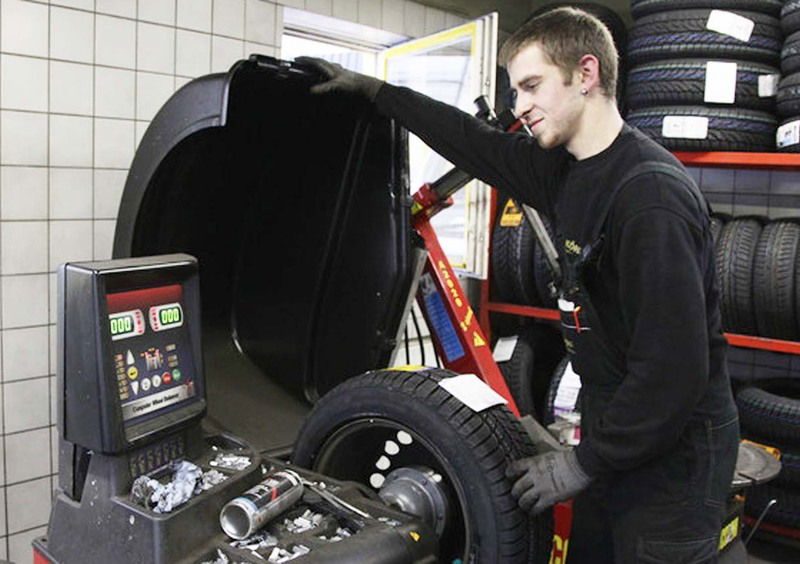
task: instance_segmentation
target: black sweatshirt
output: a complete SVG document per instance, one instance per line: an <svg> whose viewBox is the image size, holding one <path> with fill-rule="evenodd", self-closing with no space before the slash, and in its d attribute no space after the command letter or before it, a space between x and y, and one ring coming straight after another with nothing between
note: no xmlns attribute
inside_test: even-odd
<svg viewBox="0 0 800 564"><path fill-rule="evenodd" d="M674 177L655 172L636 177L620 190L606 222L604 251L596 272L586 280L590 296L614 351L603 358L581 359L584 393L607 394L602 414L585 433L576 453L584 471L593 476L632 469L671 451L690 420L736 416L725 365L725 340L721 331L718 294L714 279L713 248L707 235L708 213ZM560 237L582 247L588 243L594 219L618 181L637 163L656 160L681 167L669 152L627 124L607 150L578 162L562 148L544 150L528 135L501 132L463 112L405 88L386 85L379 92L375 102L379 111L395 119L456 166L554 218Z"/></svg>

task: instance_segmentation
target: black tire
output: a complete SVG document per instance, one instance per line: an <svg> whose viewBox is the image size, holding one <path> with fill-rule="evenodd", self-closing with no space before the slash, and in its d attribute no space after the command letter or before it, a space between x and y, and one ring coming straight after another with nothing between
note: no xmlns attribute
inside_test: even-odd
<svg viewBox="0 0 800 564"><path fill-rule="evenodd" d="M800 453L789 450L781 450L781 470L775 481L776 484L789 488L800 489Z"/></svg>
<svg viewBox="0 0 800 564"><path fill-rule="evenodd" d="M777 123L773 115L761 111L697 106L658 106L629 112L626 121L670 150L703 151L774 151ZM708 118L707 138L701 139L678 138L662 136L665 116L687 116Z"/></svg>
<svg viewBox="0 0 800 564"><path fill-rule="evenodd" d="M707 60L698 59L672 59L647 63L631 68L628 74L627 93L627 105L629 109L635 109L652 106L675 105L704 105ZM737 75L735 95L735 107L759 110L773 111L775 104L775 96L765 97L759 96L759 77L766 75L780 75L780 70L769 65L744 61L729 61L737 63Z"/></svg>
<svg viewBox="0 0 800 564"><path fill-rule="evenodd" d="M744 42L734 37L706 29L711 10L676 10L655 13L638 19L629 36L628 49L628 64L632 66L650 61L681 58L732 59L766 63L775 66L779 65L782 42L780 22L776 17L755 12L736 10L736 14L752 20L755 26L749 41Z"/></svg>
<svg viewBox="0 0 800 564"><path fill-rule="evenodd" d="M544 307L554 308L557 307L557 301L555 297L551 295L550 290L551 283L554 281L554 276L547 261L543 248L537 240L534 249L534 279L539 302ZM555 235L555 231L550 220L546 216L540 215L546 230L552 241L556 240Z"/></svg>
<svg viewBox="0 0 800 564"><path fill-rule="evenodd" d="M710 226L714 248L717 249L717 246L721 232L726 223L732 220L731 215L718 213L713 213L710 218Z"/></svg>
<svg viewBox="0 0 800 564"><path fill-rule="evenodd" d="M370 372L344 382L325 395L315 406L299 433L292 458L293 462L339 479L368 483L376 471L376 463L385 453L386 440L397 441L405 446L394 451L388 467L424 466L441 475L450 503L450 522L440 538L440 561L515 562L546 562L551 548L552 512L532 520L520 510L511 495L511 483L505 476L506 466L514 459L535 454L533 444L519 422L504 405L475 413L438 385L441 380L456 374L445 370L429 369L417 372L387 370ZM401 431L408 437L406 441L400 438Z"/></svg>
<svg viewBox="0 0 800 564"><path fill-rule="evenodd" d="M794 398L799 397L800 385L792 379L783 379L779 380L759 382L759 387L749 387L741 389L735 397L739 412L741 427L745 435L758 437L768 444L780 444L792 448L800 448L800 400Z"/></svg>
<svg viewBox="0 0 800 564"><path fill-rule="evenodd" d="M633 18L640 18L649 14L664 11L684 9L701 8L731 10L749 10L767 13L777 17L781 14L782 0L631 0L630 5L631 13Z"/></svg>
<svg viewBox="0 0 800 564"><path fill-rule="evenodd" d="M521 305L539 305L539 300L534 275L534 254L535 236L531 227L522 216L518 222L504 226L501 216L494 226L492 241L492 269L496 294L495 299ZM512 199L508 199L503 209L506 210L509 202L513 203Z"/></svg>
<svg viewBox="0 0 800 564"><path fill-rule="evenodd" d="M800 32L796 32L785 39L781 52L781 71L784 76L800 72Z"/></svg>
<svg viewBox="0 0 800 564"><path fill-rule="evenodd" d="M784 35L788 36L797 31L800 31L800 0L787 0L784 4L781 10L781 25Z"/></svg>
<svg viewBox="0 0 800 564"><path fill-rule="evenodd" d="M745 493L745 514L757 520L772 498L778 500L769 510L764 518L764 522L795 528L800 528L800 493L796 491L774 485L770 483L750 487Z"/></svg>
<svg viewBox="0 0 800 564"><path fill-rule="evenodd" d="M760 336L780 339L796 339L798 334L795 309L795 285L796 255L800 246L800 226L790 221L775 221L766 225L761 232L756 249L753 276L753 288L756 325Z"/></svg>
<svg viewBox="0 0 800 564"><path fill-rule="evenodd" d="M777 104L776 106L778 115L782 117L788 117L800 115L800 73L796 73L783 77L780 81L777 94Z"/></svg>
<svg viewBox="0 0 800 564"><path fill-rule="evenodd" d="M793 116L782 121L779 126L776 133L776 144L778 152L793 153L800 152L800 116Z"/></svg>
<svg viewBox="0 0 800 564"><path fill-rule="evenodd" d="M532 334L528 331L520 331L517 336L517 341L511 358L507 361L497 363L504 377L505 381L521 415L530 415L537 418L533 388L535 356Z"/></svg>
<svg viewBox="0 0 800 564"><path fill-rule="evenodd" d="M753 279L753 268L758 240L762 227L759 218L736 218L725 225L720 234L716 249L716 261L717 277L720 293L720 305L724 330L735 333L756 334L756 326L752 291Z"/></svg>

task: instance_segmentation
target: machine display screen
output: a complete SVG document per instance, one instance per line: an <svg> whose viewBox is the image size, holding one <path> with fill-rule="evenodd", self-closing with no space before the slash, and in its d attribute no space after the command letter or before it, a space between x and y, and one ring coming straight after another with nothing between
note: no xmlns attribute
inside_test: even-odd
<svg viewBox="0 0 800 564"><path fill-rule="evenodd" d="M111 337L113 361L122 416L126 426L141 422L177 408L196 398L201 391L195 377L194 363L183 303L183 288L181 283L106 294L108 313L108 329Z"/></svg>

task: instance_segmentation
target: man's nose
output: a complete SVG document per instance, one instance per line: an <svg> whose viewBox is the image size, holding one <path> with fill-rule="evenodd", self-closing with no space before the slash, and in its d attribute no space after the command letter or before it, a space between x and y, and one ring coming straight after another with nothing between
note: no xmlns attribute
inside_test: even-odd
<svg viewBox="0 0 800 564"><path fill-rule="evenodd" d="M514 103L514 115L518 118L522 118L531 111L532 105L530 97L523 94L521 96L519 93L515 96Z"/></svg>

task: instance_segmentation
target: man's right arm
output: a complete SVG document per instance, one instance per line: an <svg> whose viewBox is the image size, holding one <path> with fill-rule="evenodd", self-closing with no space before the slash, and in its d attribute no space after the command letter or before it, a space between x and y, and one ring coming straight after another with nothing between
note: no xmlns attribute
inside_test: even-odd
<svg viewBox="0 0 800 564"><path fill-rule="evenodd" d="M454 107L440 102L407 88L384 84L377 93L375 103L379 112L393 118L420 138L435 151L459 168L491 185L507 192L517 199L543 211L551 209L553 205L549 200L558 171L562 169L568 154L562 149L542 150L533 138L522 133L516 134L505 133Z"/></svg>

